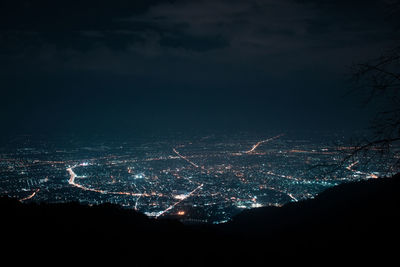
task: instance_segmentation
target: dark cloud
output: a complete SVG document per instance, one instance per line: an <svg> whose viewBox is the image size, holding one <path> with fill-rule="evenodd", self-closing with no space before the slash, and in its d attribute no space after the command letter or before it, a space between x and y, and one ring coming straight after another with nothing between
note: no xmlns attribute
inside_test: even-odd
<svg viewBox="0 0 400 267"><path fill-rule="evenodd" d="M29 1L0 1L0 86L3 91L1 110L1 116L14 126L28 124L34 127L47 127L41 117L58 125L100 125L104 122L105 127L120 123L128 128L140 125L172 125L199 124L203 126L224 124L261 125L265 127L284 124L300 127L343 122L348 112L353 110L355 99L342 104L340 97L346 90L342 75L351 63L358 60L373 57L392 43L395 38L391 21L387 19L386 1L268 0L247 0L113 1Z"/></svg>
<svg viewBox="0 0 400 267"><path fill-rule="evenodd" d="M177 34L179 35L166 36L161 38L159 42L161 46L177 48L182 48L196 51L200 52L210 50L223 48L229 46L229 42L221 36L193 36L185 34Z"/></svg>
<svg viewBox="0 0 400 267"><path fill-rule="evenodd" d="M133 1L125 0L115 0L111 2L104 0L69 1L63 0L56 1L46 0L37 0L33 1L21 0L5 0L0 3L0 30L7 30L36 31L72 31L95 30L113 30L123 26L119 19L147 12L150 7L164 2L174 2L170 0L137 0Z"/></svg>
<svg viewBox="0 0 400 267"><path fill-rule="evenodd" d="M151 29L151 25L138 22L134 24L124 22L123 18L145 13L151 6L165 2L161 0L140 1L131 1L117 0L112 2L106 1L21 1L1 1L0 6L0 38L3 48L9 52L23 52L27 49L34 48L40 49L43 45L53 44L60 48L81 50L85 51L94 48L98 45L105 45L113 49L122 49L131 43L143 41L139 33L145 29Z"/></svg>
<svg viewBox="0 0 400 267"><path fill-rule="evenodd" d="M355 40L362 43L362 38L379 41L388 37L392 31L385 23L385 1L372 0L364 1L265 0L233 1L220 0L182 1L164 1L160 0L146 1L84 1L77 2L63 1L27 1L17 0L0 2L0 39L4 50L16 52L34 47L41 49L42 44L52 44L61 49L71 49L85 51L103 46L113 50L126 50L131 47L143 47L143 44L159 49L163 47L204 52L216 49L230 48L237 53L278 53L285 49L302 49L306 47L315 47L332 46L331 40L341 40L352 44Z"/></svg>

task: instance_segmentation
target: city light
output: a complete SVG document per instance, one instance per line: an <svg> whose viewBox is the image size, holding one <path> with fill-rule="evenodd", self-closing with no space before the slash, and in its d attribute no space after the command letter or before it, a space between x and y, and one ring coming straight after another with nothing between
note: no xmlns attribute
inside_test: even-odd
<svg viewBox="0 0 400 267"><path fill-rule="evenodd" d="M90 204L113 203L142 212L150 217L157 218L176 216L183 221L203 221L213 223L228 221L236 214L245 209L273 206L279 207L289 202L296 202L306 199L313 198L325 189L347 181L375 178L379 177L380 171L377 165L370 164L368 159L360 158L327 174L311 166L338 163L351 152L351 146L342 146L338 149L326 143L298 142L283 133L257 142L244 152L244 148L255 138L243 136L231 142L191 141L177 145L173 143L149 143L142 154L143 148L132 146L123 150L106 149L99 154L93 153L94 149L70 151L51 151L38 148L34 155L41 153L49 158L31 159L32 149L26 154L17 154L1 159L0 163L7 167L3 173L4 181L15 181L1 184L0 188L4 194L17 197L21 202L32 201L59 202L78 201ZM273 142L279 138L279 142Z"/></svg>

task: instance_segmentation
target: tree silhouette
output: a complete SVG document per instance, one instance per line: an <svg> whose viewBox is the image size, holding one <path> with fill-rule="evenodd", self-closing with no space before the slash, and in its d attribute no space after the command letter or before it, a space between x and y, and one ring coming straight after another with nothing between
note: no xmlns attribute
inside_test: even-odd
<svg viewBox="0 0 400 267"><path fill-rule="evenodd" d="M371 125L372 135L358 143L351 154L345 160L353 158L361 153L369 152L373 151L378 153L382 156L389 155L396 159L388 171L395 172L399 172L400 162L400 152L399 148L400 134L400 45L380 55L382 56L362 63L354 64L352 68L352 79L354 83L354 88L358 91L362 91L365 96L364 104L378 111L372 121ZM396 7L400 8L400 3L397 3Z"/></svg>

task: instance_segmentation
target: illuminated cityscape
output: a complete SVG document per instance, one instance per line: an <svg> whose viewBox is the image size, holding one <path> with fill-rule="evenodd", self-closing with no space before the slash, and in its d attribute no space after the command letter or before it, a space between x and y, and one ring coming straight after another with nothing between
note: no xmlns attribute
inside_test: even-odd
<svg viewBox="0 0 400 267"><path fill-rule="evenodd" d="M34 141L28 136L20 137L2 150L0 155L0 194L17 198L22 202L34 201L38 202L59 203L78 201L85 204L116 203L128 209L135 209L153 218L176 218L185 223L224 223L243 210L267 206L281 206L286 203L315 197L321 191L347 181L376 178L386 170L384 165L371 163L366 155L345 165L339 164L354 148L344 143L345 139L332 134L326 136L295 138L293 134L280 133L267 135L262 138L248 134L240 134L228 136L211 135L188 138L183 136L181 140L168 139L157 141L150 138L130 141L102 143L90 142L86 145L68 142L67 137L63 142L45 143ZM319 166L331 165L338 166L330 171ZM332 144L331 140L342 140L340 144Z"/></svg>
<svg viewBox="0 0 400 267"><path fill-rule="evenodd" d="M95 266L199 265L204 266L261 266L390 265L397 260L400 218L400 32L400 0L339 1L329 0L112 0L58 1L10 0L0 2L0 192L2 260L14 266L48 265Z"/></svg>

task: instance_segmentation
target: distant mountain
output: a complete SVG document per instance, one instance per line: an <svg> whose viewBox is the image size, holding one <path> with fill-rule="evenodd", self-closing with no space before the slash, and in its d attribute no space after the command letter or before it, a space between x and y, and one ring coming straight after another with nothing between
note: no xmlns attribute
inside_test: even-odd
<svg viewBox="0 0 400 267"><path fill-rule="evenodd" d="M0 253L17 263L31 264L35 263L57 265L58 263L87 264L108 263L113 265L143 262L165 264L169 262L186 264L199 263L209 264L217 262L222 264L237 263L240 258L248 263L255 261L266 263L319 263L323 266L333 262L340 263L352 261L356 263L371 263L373 258L381 265L398 253L399 229L400 222L399 218L400 174L390 178L383 178L344 184L328 189L314 199L288 204L280 208L268 207L244 211L227 224L217 225L185 225L175 220L159 220L151 219L140 213L109 204L94 206L87 206L76 203L54 204L21 203L17 200L4 197L0 198L1 224L1 242L7 248ZM58 257L53 262L53 256Z"/></svg>

